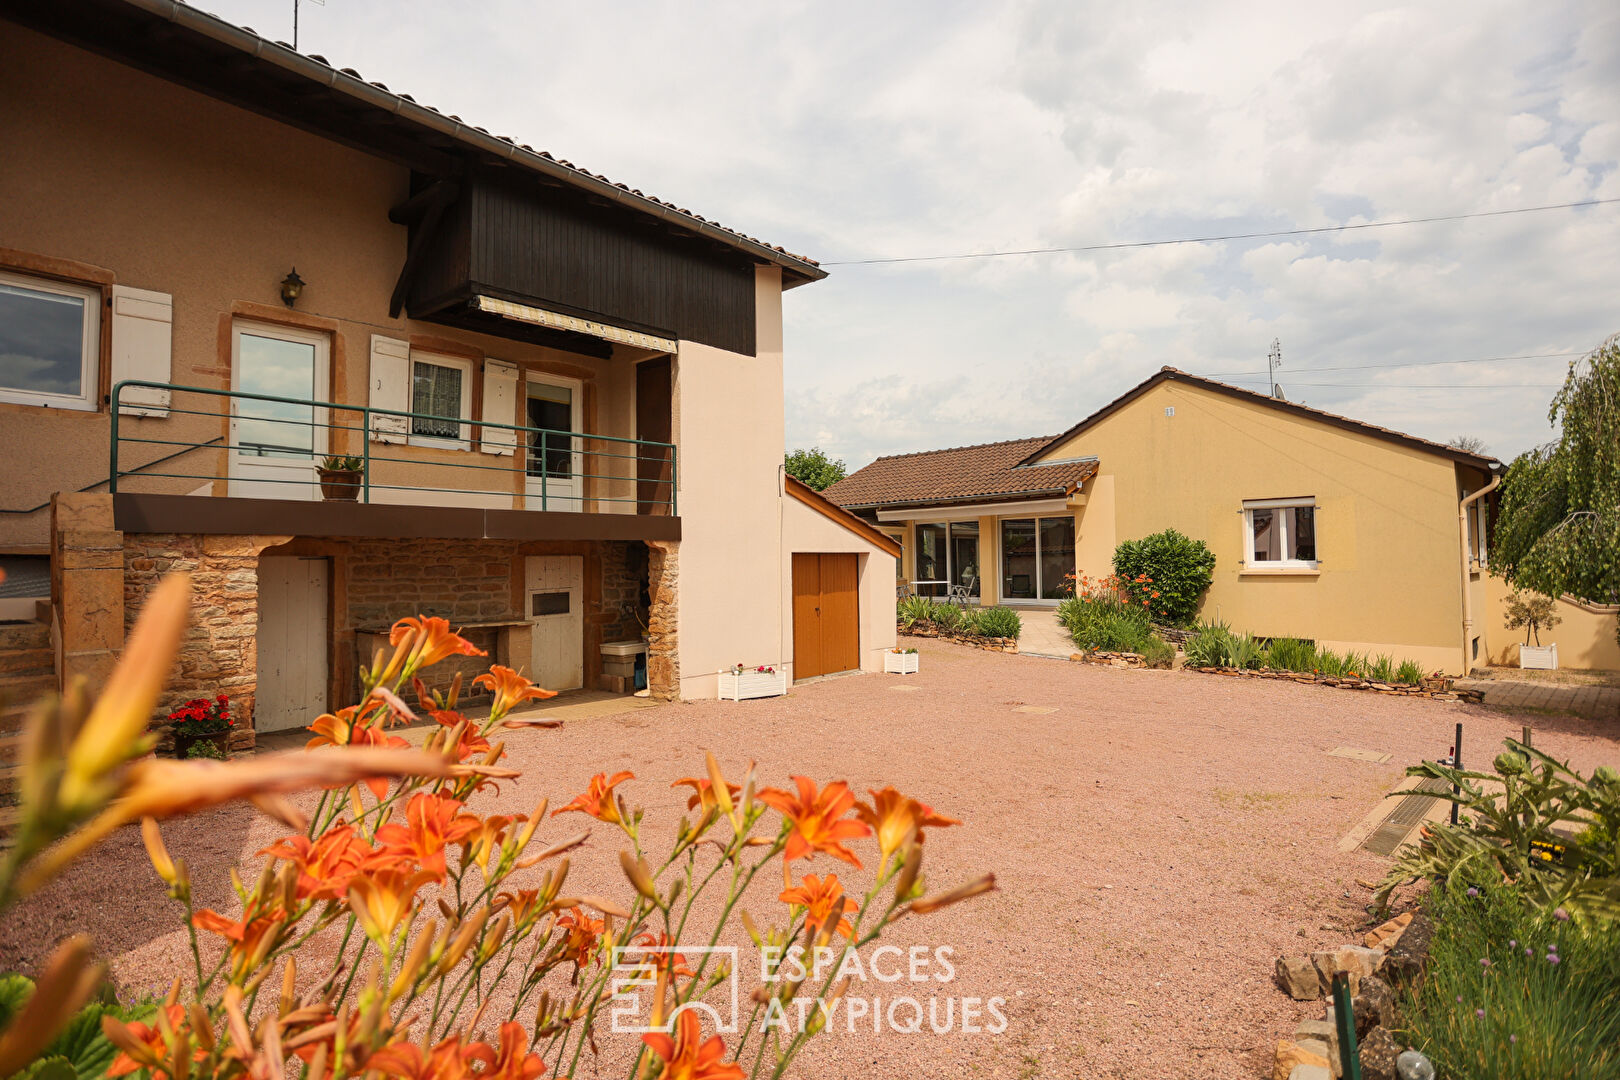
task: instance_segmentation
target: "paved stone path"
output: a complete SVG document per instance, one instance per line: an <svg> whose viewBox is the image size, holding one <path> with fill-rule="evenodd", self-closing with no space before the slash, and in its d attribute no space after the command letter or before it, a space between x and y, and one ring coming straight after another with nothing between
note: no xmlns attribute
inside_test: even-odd
<svg viewBox="0 0 1620 1080"><path fill-rule="evenodd" d="M1077 650L1066 630L1058 623L1055 613L1050 609L1038 609L1024 608L1019 610L1022 620L1022 629L1019 641L1019 652L1023 654L1061 657L1065 659Z"/></svg>
<svg viewBox="0 0 1620 1080"><path fill-rule="evenodd" d="M1593 719L1620 720L1620 688L1564 685L1542 682L1517 681L1502 679L1458 679L1457 686L1484 691L1484 705L1543 709L1569 713Z"/></svg>

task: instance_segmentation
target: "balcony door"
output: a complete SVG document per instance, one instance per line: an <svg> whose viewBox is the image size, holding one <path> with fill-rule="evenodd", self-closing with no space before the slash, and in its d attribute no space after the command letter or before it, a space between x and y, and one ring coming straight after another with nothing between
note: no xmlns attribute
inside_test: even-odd
<svg viewBox="0 0 1620 1080"><path fill-rule="evenodd" d="M527 435L526 508L531 510L582 511L584 495L581 436L581 384L576 381L531 372L526 380L524 423L532 430Z"/></svg>
<svg viewBox="0 0 1620 1080"><path fill-rule="evenodd" d="M232 390L239 394L253 394L292 400L267 401L238 397L231 398L228 462L230 496L313 501L319 497L316 467L328 451L327 410L311 403L326 399L329 382L329 338L324 334L293 328L241 321L232 325Z"/></svg>

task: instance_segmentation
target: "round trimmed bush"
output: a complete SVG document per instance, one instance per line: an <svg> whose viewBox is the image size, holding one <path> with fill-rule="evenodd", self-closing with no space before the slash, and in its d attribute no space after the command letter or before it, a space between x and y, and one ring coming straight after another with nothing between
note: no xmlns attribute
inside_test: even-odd
<svg viewBox="0 0 1620 1080"><path fill-rule="evenodd" d="M1137 540L1126 540L1118 545L1113 557L1113 566L1121 587L1136 602L1143 603L1155 619L1179 626L1189 625L1197 612L1200 599L1212 582L1216 558L1203 541L1191 539L1172 528Z"/></svg>

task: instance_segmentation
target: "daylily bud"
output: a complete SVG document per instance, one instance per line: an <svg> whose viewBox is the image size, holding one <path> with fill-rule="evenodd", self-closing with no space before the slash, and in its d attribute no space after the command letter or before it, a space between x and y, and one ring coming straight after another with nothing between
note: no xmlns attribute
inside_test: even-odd
<svg viewBox="0 0 1620 1080"><path fill-rule="evenodd" d="M389 989L388 1000L392 1002L402 997L414 982L432 950L437 929L437 920L431 920L419 933L417 938Z"/></svg>
<svg viewBox="0 0 1620 1080"><path fill-rule="evenodd" d="M926 914L993 890L995 886L995 878L993 874L986 874L980 878L949 891L915 901L910 906L911 911L918 914Z"/></svg>
<svg viewBox="0 0 1620 1080"><path fill-rule="evenodd" d="M150 817L143 817L141 827L142 839L154 868L162 880L171 886L175 886L178 881L178 875L173 861L168 853L156 820Z"/></svg>
<svg viewBox="0 0 1620 1080"><path fill-rule="evenodd" d="M706 751L706 765L711 784L711 790L721 811L725 813L736 829L741 829L729 791L714 753Z"/></svg>
<svg viewBox="0 0 1620 1080"><path fill-rule="evenodd" d="M755 946L758 947L762 944L762 937L749 913L746 909L740 909L740 917L745 929Z"/></svg>
<svg viewBox="0 0 1620 1080"><path fill-rule="evenodd" d="M903 857L904 861L896 880L894 897L902 902L909 897L915 887L921 864L922 856L922 847L913 840L904 849Z"/></svg>
<svg viewBox="0 0 1620 1080"><path fill-rule="evenodd" d="M280 996L278 1016L284 1017L292 1011L296 1004L296 958L289 956L284 967L282 991Z"/></svg>
<svg viewBox="0 0 1620 1080"><path fill-rule="evenodd" d="M621 867L635 889L645 898L655 904L659 902L659 895L649 867L645 860L637 857L630 849L622 849L620 853Z"/></svg>

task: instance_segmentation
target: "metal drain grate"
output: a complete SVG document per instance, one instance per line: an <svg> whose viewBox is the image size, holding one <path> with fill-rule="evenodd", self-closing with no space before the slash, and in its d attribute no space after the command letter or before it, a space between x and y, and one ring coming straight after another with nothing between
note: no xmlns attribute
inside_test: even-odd
<svg viewBox="0 0 1620 1080"><path fill-rule="evenodd" d="M1398 802L1385 820L1367 838L1361 846L1365 850L1383 856L1392 856L1408 837L1425 819L1429 811L1438 800L1426 792L1445 791L1450 787L1444 780L1429 778L1420 782Z"/></svg>

